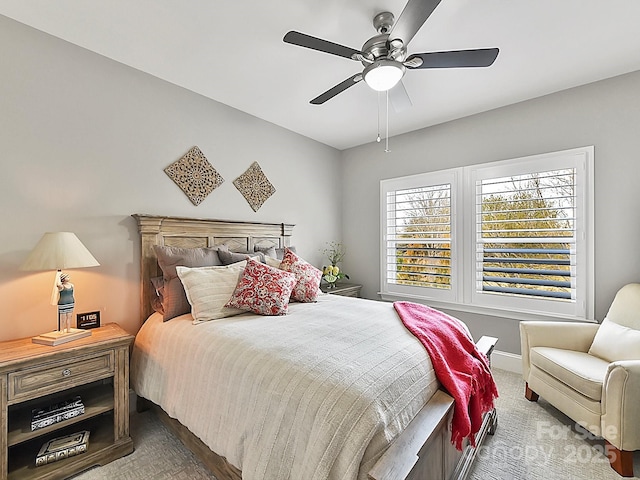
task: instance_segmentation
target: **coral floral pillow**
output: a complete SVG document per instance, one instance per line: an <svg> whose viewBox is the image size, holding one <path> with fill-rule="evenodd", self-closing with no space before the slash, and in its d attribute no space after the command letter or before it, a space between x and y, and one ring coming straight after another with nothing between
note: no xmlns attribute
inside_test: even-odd
<svg viewBox="0 0 640 480"><path fill-rule="evenodd" d="M253 312L262 315L283 315L287 313L288 305L292 290L296 283L296 278L294 274L274 268L256 261L250 258L230 300L226 303L225 307L236 308Z"/></svg>
<svg viewBox="0 0 640 480"><path fill-rule="evenodd" d="M292 293L292 298L300 302L315 302L317 298L322 275L322 271L307 262L296 255L292 250L285 248L283 259L279 267L281 270L290 272L295 275L297 282Z"/></svg>

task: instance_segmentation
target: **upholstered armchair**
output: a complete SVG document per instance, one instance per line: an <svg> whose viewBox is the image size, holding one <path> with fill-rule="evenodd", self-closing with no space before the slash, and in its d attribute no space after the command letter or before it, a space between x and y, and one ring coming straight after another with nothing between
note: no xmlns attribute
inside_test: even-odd
<svg viewBox="0 0 640 480"><path fill-rule="evenodd" d="M640 284L634 283L625 286L619 290L602 324L570 322L555 322L525 321L520 324L523 370L526 399L536 402L540 396L593 434L604 438L611 465L621 476L633 476L633 451L640 449Z"/></svg>

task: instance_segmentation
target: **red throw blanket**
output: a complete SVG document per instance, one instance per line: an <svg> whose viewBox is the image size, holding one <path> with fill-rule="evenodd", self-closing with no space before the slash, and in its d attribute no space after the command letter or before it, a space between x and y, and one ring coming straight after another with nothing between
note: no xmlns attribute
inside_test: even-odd
<svg viewBox="0 0 640 480"><path fill-rule="evenodd" d="M462 449L463 438L468 438L475 447L475 436L482 424L482 415L493 408L495 399L499 394L490 370L487 356L479 352L460 321L442 312L423 305L410 302L398 301L393 304L400 318L407 329L421 341L430 357L438 380L455 400L452 424L452 442L458 450Z"/></svg>

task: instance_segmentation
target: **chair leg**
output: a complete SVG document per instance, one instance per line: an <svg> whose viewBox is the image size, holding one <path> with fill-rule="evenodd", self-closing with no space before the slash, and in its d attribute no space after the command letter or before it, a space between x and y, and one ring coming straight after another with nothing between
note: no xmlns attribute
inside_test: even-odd
<svg viewBox="0 0 640 480"><path fill-rule="evenodd" d="M539 400L539 396L536 392L532 391L526 382L525 387L525 398L530 401L533 402L537 402L538 398Z"/></svg>
<svg viewBox="0 0 640 480"><path fill-rule="evenodd" d="M623 477L633 477L633 451L620 450L605 440L606 444L606 450L611 466L617 473Z"/></svg>

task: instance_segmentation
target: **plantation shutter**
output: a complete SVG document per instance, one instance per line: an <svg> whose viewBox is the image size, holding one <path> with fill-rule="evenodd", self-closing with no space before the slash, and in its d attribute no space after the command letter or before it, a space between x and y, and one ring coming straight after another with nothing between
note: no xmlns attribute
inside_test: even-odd
<svg viewBox="0 0 640 480"><path fill-rule="evenodd" d="M386 277L386 284L449 290L452 285L451 243L452 201L452 188L450 183L425 186L388 191L386 195L386 235L385 239Z"/></svg>
<svg viewBox="0 0 640 480"><path fill-rule="evenodd" d="M570 301L576 299L576 168L567 168L507 177L483 179L476 181L476 292L543 298Z"/></svg>

